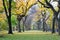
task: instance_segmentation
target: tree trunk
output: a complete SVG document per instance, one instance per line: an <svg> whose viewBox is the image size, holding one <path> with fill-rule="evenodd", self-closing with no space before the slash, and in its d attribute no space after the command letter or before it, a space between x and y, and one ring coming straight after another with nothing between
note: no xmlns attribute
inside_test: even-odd
<svg viewBox="0 0 60 40"><path fill-rule="evenodd" d="M25 20L23 20L23 33L25 30Z"/></svg>
<svg viewBox="0 0 60 40"><path fill-rule="evenodd" d="M45 22L44 21L45 19L43 17L43 33L45 30Z"/></svg>
<svg viewBox="0 0 60 40"><path fill-rule="evenodd" d="M53 22L52 27L52 33L55 33L55 17L53 17L53 21L52 24Z"/></svg>
<svg viewBox="0 0 60 40"><path fill-rule="evenodd" d="M58 33L60 36L60 21L58 21Z"/></svg>
<svg viewBox="0 0 60 40"><path fill-rule="evenodd" d="M11 17L9 17L8 20L9 29L8 34L13 34L12 31L12 26L11 21Z"/></svg>
<svg viewBox="0 0 60 40"><path fill-rule="evenodd" d="M23 29L22 29L24 33L25 29L24 31L25 24L25 20L23 19L22 18L23 22L22 20L23 24L23 28L22 26Z"/></svg>
<svg viewBox="0 0 60 40"><path fill-rule="evenodd" d="M23 33L25 30L24 29L26 20L27 18L27 16L25 16L23 22Z"/></svg>
<svg viewBox="0 0 60 40"><path fill-rule="evenodd" d="M38 24L38 30L40 30L40 26Z"/></svg>
<svg viewBox="0 0 60 40"><path fill-rule="evenodd" d="M41 21L38 21L37 25L38 29L39 31L40 29L40 23L39 22Z"/></svg>
<svg viewBox="0 0 60 40"><path fill-rule="evenodd" d="M9 14L8 18L9 30L9 34L12 34L12 29L11 18L11 9L12 5L11 7L12 0L9 0L9 9L8 7Z"/></svg>
<svg viewBox="0 0 60 40"><path fill-rule="evenodd" d="M60 36L60 14L57 16L59 16L58 19L58 33Z"/></svg>
<svg viewBox="0 0 60 40"><path fill-rule="evenodd" d="M22 32L21 31L20 21L18 21L18 32Z"/></svg>
<svg viewBox="0 0 60 40"><path fill-rule="evenodd" d="M7 9L5 4L5 0L1 0L3 1L3 5L5 12L8 22L9 29L8 32L10 34L14 34L12 33L12 29L11 18L11 9L12 5L11 7L12 0L9 0L9 8ZM7 12L7 10L8 10L8 11Z"/></svg>
<svg viewBox="0 0 60 40"><path fill-rule="evenodd" d="M24 28L24 22L23 25L23 33L25 31Z"/></svg>

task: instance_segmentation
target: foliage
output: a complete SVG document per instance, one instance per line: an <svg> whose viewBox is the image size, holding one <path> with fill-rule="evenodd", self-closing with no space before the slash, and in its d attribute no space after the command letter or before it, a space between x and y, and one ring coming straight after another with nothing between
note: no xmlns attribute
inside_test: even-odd
<svg viewBox="0 0 60 40"><path fill-rule="evenodd" d="M0 14L0 30L6 30L7 28L7 22L5 14Z"/></svg>
<svg viewBox="0 0 60 40"><path fill-rule="evenodd" d="M12 15L11 20L13 28L14 27L15 27L17 23L17 19L15 15Z"/></svg>
<svg viewBox="0 0 60 40"><path fill-rule="evenodd" d="M1 21L0 24L0 30L7 30L8 29L6 21Z"/></svg>
<svg viewBox="0 0 60 40"><path fill-rule="evenodd" d="M2 0L0 0L0 13L4 12L3 11L3 7Z"/></svg>
<svg viewBox="0 0 60 40"><path fill-rule="evenodd" d="M35 4L36 4L36 0L25 0L27 1L22 0L18 1L18 0L16 2L16 12L15 10L16 14L25 15L26 15L30 8Z"/></svg>

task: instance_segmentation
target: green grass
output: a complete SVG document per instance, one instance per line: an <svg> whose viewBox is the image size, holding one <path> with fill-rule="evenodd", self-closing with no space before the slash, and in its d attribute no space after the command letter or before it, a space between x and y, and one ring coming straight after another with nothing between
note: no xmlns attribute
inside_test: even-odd
<svg viewBox="0 0 60 40"><path fill-rule="evenodd" d="M44 35L43 32L34 32L37 34L35 34L32 32L29 33L31 34L25 34L30 32L25 32L23 33L17 33L10 35L7 34L2 37L0 37L0 40L60 40L60 36L56 35L58 34L54 34L54 35L49 33L47 34L45 33ZM38 34L39 33L41 34Z"/></svg>

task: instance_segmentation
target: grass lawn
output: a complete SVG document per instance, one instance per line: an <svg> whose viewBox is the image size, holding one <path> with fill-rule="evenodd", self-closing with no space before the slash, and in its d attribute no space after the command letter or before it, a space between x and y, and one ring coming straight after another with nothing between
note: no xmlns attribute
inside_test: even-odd
<svg viewBox="0 0 60 40"><path fill-rule="evenodd" d="M10 33L10 35L6 34L2 36L4 37L0 37L0 40L60 40L60 36L59 36L56 34L52 34L49 32L45 33L47 32L25 32L19 33L15 32L15 33L11 35Z"/></svg>

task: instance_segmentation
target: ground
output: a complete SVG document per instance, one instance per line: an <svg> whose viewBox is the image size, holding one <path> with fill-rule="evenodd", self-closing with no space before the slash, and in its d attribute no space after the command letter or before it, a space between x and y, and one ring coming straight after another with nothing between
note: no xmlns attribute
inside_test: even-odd
<svg viewBox="0 0 60 40"><path fill-rule="evenodd" d="M57 34L51 34L51 32L47 32L37 31L28 31L24 32L20 32L22 33L14 32L15 33L11 35L10 33L10 35L5 33L1 36L3 37L0 37L0 40L60 40L60 36L56 33Z"/></svg>

